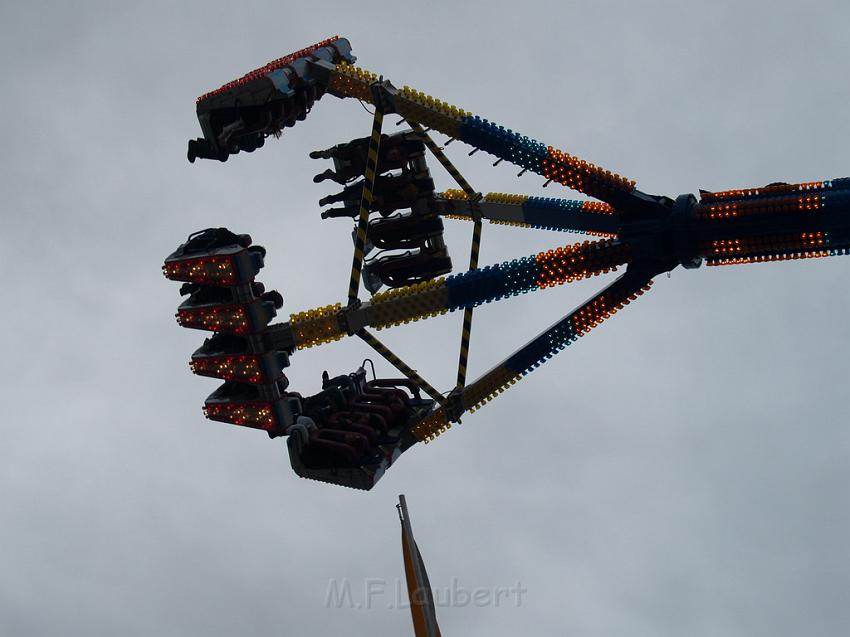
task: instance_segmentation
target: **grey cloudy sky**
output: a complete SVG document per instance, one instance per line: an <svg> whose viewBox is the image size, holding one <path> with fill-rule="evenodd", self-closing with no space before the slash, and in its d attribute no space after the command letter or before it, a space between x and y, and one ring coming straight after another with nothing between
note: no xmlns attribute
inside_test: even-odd
<svg viewBox="0 0 850 637"><path fill-rule="evenodd" d="M203 335L176 327L177 286L161 278L161 261L189 232L218 224L249 233L270 252L260 279L283 292L286 313L343 300L351 248L346 223L319 220L316 200L329 192L309 179L317 169L307 152L368 133L369 119L357 103L325 98L302 124L252 156L188 165L185 140L198 134L194 97L272 59L335 33L349 37L361 65L637 180L641 190L667 194L850 175L850 120L847 116L850 5L845 2L467 2L461 3L217 2L121 3L5 2L0 9L4 142L0 163L4 230L0 237L4 287L0 472L0 635L411 635L410 615L386 593L368 609L325 607L329 580L349 578L356 603L371 579L393 581L403 575L394 499L405 492L433 586L490 589L523 583L523 603L484 608L460 604L438 610L445 635L708 636L837 637L850 626L850 436L847 424L849 260L835 259L674 272L633 305L433 444L412 449L372 492L362 493L298 479L291 473L282 441L203 419L199 406L217 384L191 375L186 362ZM483 370L600 287L600 279L484 307L475 317L471 373ZM441 388L452 385L460 316L386 332L386 340ZM359 342L343 342L294 355L291 386L306 393L318 389L321 370L350 371L367 353ZM476 189L558 195L531 176L448 147ZM483 264L559 246L565 236L484 226ZM470 227L452 225L448 237L456 263L465 261ZM434 166L440 187L452 185Z"/></svg>

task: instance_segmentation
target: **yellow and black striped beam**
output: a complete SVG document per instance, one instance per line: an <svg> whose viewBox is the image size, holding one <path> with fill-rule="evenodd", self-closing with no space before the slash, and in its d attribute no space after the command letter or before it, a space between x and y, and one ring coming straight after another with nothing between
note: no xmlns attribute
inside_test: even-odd
<svg viewBox="0 0 850 637"><path fill-rule="evenodd" d="M417 122L551 180L616 206L620 201L627 200L636 187L634 182L572 155L531 139L411 88L406 86L396 90L393 99L394 111L409 121ZM328 92L339 97L351 97L372 102L369 85L377 79L377 74L341 61L328 69L329 79Z"/></svg>
<svg viewBox="0 0 850 637"><path fill-rule="evenodd" d="M449 429L452 421L465 411L473 412L509 388L522 378L643 294L652 283L651 277L645 273L628 271L612 283L480 377L464 388L460 395L460 409L450 412L444 408L437 409L411 427L412 435L419 441L429 442Z"/></svg>
<svg viewBox="0 0 850 637"><path fill-rule="evenodd" d="M459 355L456 387L461 390L465 386L470 342L473 310L472 306L465 308L464 312L462 328L462 335ZM478 266L480 247L482 224L481 215L475 215L476 208L473 208L473 213L475 217L470 255L469 270L476 270Z"/></svg>
<svg viewBox="0 0 850 637"><path fill-rule="evenodd" d="M372 129L368 151L363 189L361 200L351 273L348 292L349 306L357 301L363 263L368 220L370 210L373 199L373 193L376 176L378 157L383 119L383 106L379 100L375 100L376 102Z"/></svg>
<svg viewBox="0 0 850 637"><path fill-rule="evenodd" d="M422 140L463 191L470 204L474 222L468 270L472 271L478 268L482 227L482 218L477 203L481 197L457 169L442 150L419 124L414 122L408 122L414 131ZM457 389L463 389L466 379L473 312L473 307L467 307L464 311L462 329L462 334L459 355L456 385Z"/></svg>
<svg viewBox="0 0 850 637"><path fill-rule="evenodd" d="M365 328L358 331L357 335L383 357L392 365L432 398L443 407L446 402L445 397L436 389L425 380L414 370L405 363L379 340L367 330Z"/></svg>
<svg viewBox="0 0 850 637"><path fill-rule="evenodd" d="M408 120L409 124L416 134L422 139L425 144L464 192L469 196L476 195L471 186L456 168L443 151L426 132L420 124Z"/></svg>

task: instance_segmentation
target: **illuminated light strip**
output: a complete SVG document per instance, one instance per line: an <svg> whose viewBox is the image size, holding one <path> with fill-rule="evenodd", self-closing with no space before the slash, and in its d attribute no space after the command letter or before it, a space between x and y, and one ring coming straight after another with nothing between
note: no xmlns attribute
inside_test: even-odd
<svg viewBox="0 0 850 637"><path fill-rule="evenodd" d="M441 277L434 280L422 282L412 285L380 292L373 296L367 309L368 324L379 330L447 313L448 297L448 291L444 285L445 278Z"/></svg>
<svg viewBox="0 0 850 637"><path fill-rule="evenodd" d="M240 304L221 304L214 306L194 308L178 309L176 316L178 324L183 327L236 334L246 334L253 330L248 312L248 306Z"/></svg>
<svg viewBox="0 0 850 637"><path fill-rule="evenodd" d="M462 393L463 409L473 413L521 379L521 375L502 367L492 371L464 388ZM411 433L418 440L427 444L452 427L444 408L440 408L411 427Z"/></svg>
<svg viewBox="0 0 850 637"><path fill-rule="evenodd" d="M724 219L733 218L738 216L738 210L737 203L721 203L723 204L705 205L701 205L697 207L696 215L701 218L712 219Z"/></svg>
<svg viewBox="0 0 850 637"><path fill-rule="evenodd" d="M439 301L425 302L420 304L408 299L400 299L399 301L382 305L379 312L370 312L370 316L374 317L374 324L371 320L369 324L379 331L385 329L443 315L450 311L446 309L428 309L433 305L439 303Z"/></svg>
<svg viewBox="0 0 850 637"><path fill-rule="evenodd" d="M263 368L261 355L253 354L251 355L222 355L209 357L190 361L190 367L193 373L204 376L223 379L229 381L235 381L256 384L267 382L266 373Z"/></svg>
<svg viewBox="0 0 850 637"><path fill-rule="evenodd" d="M466 411L473 413L512 386L521 379L522 375L506 367L502 367L476 381L469 386L468 391L463 392L463 405Z"/></svg>
<svg viewBox="0 0 850 637"><path fill-rule="evenodd" d="M370 307L368 313L370 319L368 324L379 331L385 329L426 319L448 313L449 309L430 309L436 306L444 304L445 291L438 291L433 295L424 294L413 299L402 298L382 304L378 307ZM439 298L427 298L429 297L441 297Z"/></svg>
<svg viewBox="0 0 850 637"><path fill-rule="evenodd" d="M711 266L744 264L836 256L849 253L846 248L831 248L828 232L809 232L807 233L778 235L712 242L706 247L707 265Z"/></svg>
<svg viewBox="0 0 850 637"><path fill-rule="evenodd" d="M706 258L756 257L759 253L770 254L779 254L785 252L792 252L809 251L815 249L826 249L829 245L829 238L827 233L817 231L791 234L771 235L725 240L718 240L712 241L703 246L702 253Z"/></svg>
<svg viewBox="0 0 850 637"><path fill-rule="evenodd" d="M628 259L628 249L626 244L619 244L609 239L597 242L585 242L539 253L535 258L539 269L537 284L540 288L552 287L614 270Z"/></svg>
<svg viewBox="0 0 850 637"><path fill-rule="evenodd" d="M399 89L394 98L394 111L406 119L434 129L454 137L458 136L462 120L471 114L409 87ZM353 97L365 102L375 103L369 86L379 78L376 74L351 64L342 62L337 64L330 77L328 92L343 97Z"/></svg>
<svg viewBox="0 0 850 637"><path fill-rule="evenodd" d="M383 104L378 104L375 108L372 127L367 156L357 227L348 292L348 301L350 305L357 301L363 263L365 255L364 249L367 231L369 213L373 200L373 194L375 182L383 118Z"/></svg>
<svg viewBox="0 0 850 637"><path fill-rule="evenodd" d="M428 290L443 285L445 281L445 277L439 277L439 278L421 282L412 285L396 288L388 289L377 293L370 299L373 306L382 302L401 297L414 295L425 290Z"/></svg>
<svg viewBox="0 0 850 637"><path fill-rule="evenodd" d="M624 287L627 274L613 283L605 290L549 329L504 362L504 366L524 376L544 363L582 336L650 289L653 281L648 281L636 288Z"/></svg>
<svg viewBox="0 0 850 637"><path fill-rule="evenodd" d="M820 247L828 245L829 241L828 236L825 232L816 232L802 233L801 238L802 245L807 248Z"/></svg>
<svg viewBox="0 0 850 637"><path fill-rule="evenodd" d="M706 259L706 266L738 265L744 264L770 262L816 258L820 258L850 253L849 249L828 250L812 252L760 255L735 258L710 258Z"/></svg>
<svg viewBox="0 0 850 637"><path fill-rule="evenodd" d="M520 205L524 204L531 199L531 196L523 195L495 192L488 192L484 199L485 202Z"/></svg>
<svg viewBox="0 0 850 637"><path fill-rule="evenodd" d="M530 256L435 280L395 289L376 294L365 309L367 324L379 329L405 324L464 308L502 299L542 288L540 284L541 269L537 262L539 255ZM572 280L609 270L628 262L628 252L624 245L609 241L587 242L572 253L570 258L583 258L581 271L570 272ZM561 277L559 281L547 282L546 287L568 282L567 277ZM541 258L546 264L546 252ZM562 268L568 269L569 263Z"/></svg>
<svg viewBox="0 0 850 637"><path fill-rule="evenodd" d="M446 214L442 215L443 219L448 219L468 221L472 220L471 214L454 213L456 214ZM491 222L492 224L492 219Z"/></svg>
<svg viewBox="0 0 850 637"><path fill-rule="evenodd" d="M523 222L503 220L494 219L490 219L489 222L492 225L499 225L524 228L541 229L572 232L569 230L558 228L552 228L537 226ZM471 217L468 217L467 220L471 220Z"/></svg>
<svg viewBox="0 0 850 637"><path fill-rule="evenodd" d="M608 204L602 202L569 200L562 199L535 197L529 197L522 207L526 221L539 228L565 231L590 235L611 237L616 236L615 223L610 231L599 229L592 230L583 227L597 222L592 220L596 214L612 218L616 213L615 209ZM562 227L571 223L580 227Z"/></svg>
<svg viewBox="0 0 850 637"><path fill-rule="evenodd" d="M550 146L547 148L548 156L543 163L543 176L580 192L603 199L613 192L632 192L635 187L635 182L608 171Z"/></svg>
<svg viewBox="0 0 850 637"><path fill-rule="evenodd" d="M768 214L782 214L821 210L829 205L843 203L842 198L838 196L828 200L825 194L816 193L805 195L791 195L783 197L776 197L698 205L696 209L697 216L704 219L723 219Z"/></svg>
<svg viewBox="0 0 850 637"><path fill-rule="evenodd" d="M334 341L340 340L345 334L340 327L337 315L341 309L341 304L338 303L290 315L290 323L297 348L302 349Z"/></svg>
<svg viewBox="0 0 850 637"><path fill-rule="evenodd" d="M563 228L558 228L546 226L539 226L524 222L495 219L488 219L489 224L522 228L549 230L576 233L581 232L575 230ZM454 214L445 214L441 217L448 219L466 221L473 221L472 215ZM606 233L601 233L583 232L583 234L602 236L613 236Z"/></svg>
<svg viewBox="0 0 850 637"><path fill-rule="evenodd" d="M701 202L705 202L748 199L758 197L764 197L773 196L779 194L784 194L825 190L832 188L832 182L828 181L819 181L815 182L805 182L797 184L777 184L759 188L737 189L715 192L707 192L703 191L700 198Z"/></svg>
<svg viewBox="0 0 850 637"><path fill-rule="evenodd" d="M270 403L266 401L236 401L232 403L205 404L202 410L208 419L225 423L268 431L274 431L278 426L274 411Z"/></svg>
<svg viewBox="0 0 850 637"><path fill-rule="evenodd" d="M442 132L454 138L459 138L463 119L470 117L470 113L408 86L403 86L398 92L395 101L396 111L408 120Z"/></svg>
<svg viewBox="0 0 850 637"><path fill-rule="evenodd" d="M588 201L584 201L582 204L582 210L585 211L611 215L615 214L615 209L610 205L604 202Z"/></svg>
<svg viewBox="0 0 850 637"><path fill-rule="evenodd" d="M435 438L446 431L451 428L451 424L448 420L446 412L443 408L439 408L427 416L411 427L411 434L418 440L427 444Z"/></svg>
<svg viewBox="0 0 850 637"><path fill-rule="evenodd" d="M197 98L197 102L203 101L209 98L245 84L253 80L266 75L274 71L289 65L298 59L304 57L313 53L319 49L332 44L339 40L339 36L334 36L306 48L272 61L263 66L253 70L238 79L227 83L219 88L204 94Z"/></svg>
<svg viewBox="0 0 850 637"><path fill-rule="evenodd" d="M457 189L449 189L441 193L437 193L437 196L447 200L461 200L466 201L468 198L466 194L463 190Z"/></svg>
<svg viewBox="0 0 850 637"><path fill-rule="evenodd" d="M362 101L372 103L373 99L370 87L372 83L378 80L378 75L372 72L342 61L337 65L331 74L328 89L330 93L343 97L353 97Z"/></svg>
<svg viewBox="0 0 850 637"><path fill-rule="evenodd" d="M270 400L262 398L257 394L250 396L231 397L229 385L238 385L238 383L225 383L206 399L203 410L207 418L211 420L242 426L265 430L274 436L284 434L287 426L292 424L300 410L300 401L296 396L275 398Z"/></svg>
<svg viewBox="0 0 850 637"><path fill-rule="evenodd" d="M493 155L577 190L593 196L606 196L613 191L630 192L636 187L634 182L556 149L475 116L466 119L461 130L460 139Z"/></svg>
<svg viewBox="0 0 850 637"><path fill-rule="evenodd" d="M475 411L513 385L523 377L547 361L582 336L650 289L652 281L643 279L635 280L628 272L580 307L527 344L501 364L466 387L462 394L462 405L464 410ZM447 430L449 426L445 410L437 410L410 429L419 441L430 442Z"/></svg>
<svg viewBox="0 0 850 637"><path fill-rule="evenodd" d="M194 374L230 381L252 384L270 384L284 376L282 369L289 365L288 355L282 351L266 351L259 353L205 353L204 347L194 353L190 362L190 366Z"/></svg>
<svg viewBox="0 0 850 637"><path fill-rule="evenodd" d="M579 337L584 335L597 326L604 320L617 310L609 306L609 301L604 294L589 303L573 315L573 325L574 333Z"/></svg>
<svg viewBox="0 0 850 637"><path fill-rule="evenodd" d="M726 191L730 198L719 198L712 195L717 193L702 193L702 199L695 209L696 217L705 220L718 220L767 214L793 214L803 212L816 212L845 211L850 199L850 177L822 182L815 182L765 189L754 189L746 191Z"/></svg>
<svg viewBox="0 0 850 637"><path fill-rule="evenodd" d="M577 190L594 196L610 194L611 191L631 192L635 186L633 182L573 156L516 133L476 116L465 120L460 139L489 153Z"/></svg>
<svg viewBox="0 0 850 637"><path fill-rule="evenodd" d="M534 140L482 118L469 115L462 123L459 139L488 153L538 174L543 174L542 162L547 156L546 146L540 142Z"/></svg>
<svg viewBox="0 0 850 637"><path fill-rule="evenodd" d="M812 195L797 196L798 210L803 211L817 210L824 207L823 195L819 194Z"/></svg>
<svg viewBox="0 0 850 637"><path fill-rule="evenodd" d="M166 262L162 267L163 274L166 278L176 281L183 281L215 285L230 286L245 282L240 279L239 272L235 266L233 255L212 255Z"/></svg>
<svg viewBox="0 0 850 637"><path fill-rule="evenodd" d="M717 240L710 242L706 252L712 256L722 256L739 254L743 253L744 249L740 239L732 239L730 240Z"/></svg>
<svg viewBox="0 0 850 637"><path fill-rule="evenodd" d="M585 277L628 262L628 253L623 244L604 240L595 242L585 242L577 248L569 246L563 250L570 252L567 260L562 262L558 251L550 251L553 255L550 260L549 253L544 253L519 259L448 277L444 283L449 292L448 310L452 311L464 307L474 306ZM568 276L558 277L550 275L546 269L551 267L554 272L558 272L556 266ZM541 281L547 283L543 287Z"/></svg>
<svg viewBox="0 0 850 637"><path fill-rule="evenodd" d="M616 191L629 193L634 190L635 182L570 155L490 122L461 109L404 85L395 95L394 110L405 119L439 131L533 172L563 183L573 183L579 191L602 198ZM346 63L339 63L331 74L329 91L335 95L355 97L367 102L374 101L367 87L378 76Z"/></svg>
<svg viewBox="0 0 850 637"><path fill-rule="evenodd" d="M452 276L446 279L445 285L449 292L448 307L451 311L462 308L479 305L524 293L537 289L536 281L540 272L534 256L517 259Z"/></svg>
<svg viewBox="0 0 850 637"><path fill-rule="evenodd" d="M490 192L481 200L481 204L501 204L521 208L522 220L512 219L488 219L491 224L582 234L603 237L615 237L617 231L589 230L565 226L568 223L579 223L584 226L588 221L581 222L569 213L584 213L611 216L616 215L616 210L611 206L603 202L570 200L553 198L534 197L514 194ZM468 199L462 190L453 189L438 193L438 197L448 201L464 201ZM441 215L445 218L472 221L472 215L458 210L450 214ZM493 214L484 209L483 215Z"/></svg>
<svg viewBox="0 0 850 637"><path fill-rule="evenodd" d="M534 255L434 280L381 292L373 296L368 305L348 311L365 312L365 324L379 329L417 321L429 317L498 300L612 270L617 266L628 263L629 257L627 245L608 240L585 242L573 250ZM292 315L290 320L297 347L303 348L340 339L344 334L337 315L341 309L340 303ZM538 259L558 275L542 274ZM560 276L561 271L568 275Z"/></svg>
<svg viewBox="0 0 850 637"><path fill-rule="evenodd" d="M165 261L162 267L163 275L170 280L228 287L251 281L263 266L263 258L259 252L247 249L239 245L229 245L198 253L183 254L179 256L171 255Z"/></svg>

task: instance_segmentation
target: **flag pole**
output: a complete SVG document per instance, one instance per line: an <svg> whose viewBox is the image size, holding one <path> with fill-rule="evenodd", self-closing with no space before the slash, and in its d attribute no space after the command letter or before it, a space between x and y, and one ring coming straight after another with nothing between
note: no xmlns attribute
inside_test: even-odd
<svg viewBox="0 0 850 637"><path fill-rule="evenodd" d="M436 619L434 599L424 564L414 539L405 497L402 493L399 497L399 503L397 507L402 529L402 547L411 613L414 626L415 637L442 637Z"/></svg>

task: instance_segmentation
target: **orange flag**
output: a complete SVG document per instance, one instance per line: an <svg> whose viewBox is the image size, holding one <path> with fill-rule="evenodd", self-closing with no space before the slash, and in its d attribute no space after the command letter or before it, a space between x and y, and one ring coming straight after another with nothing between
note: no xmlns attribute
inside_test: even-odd
<svg viewBox="0 0 850 637"><path fill-rule="evenodd" d="M398 509L401 522L402 534L402 547L407 585L415 637L441 637L435 614L435 603L425 567L415 541L413 535L404 495L400 495Z"/></svg>

